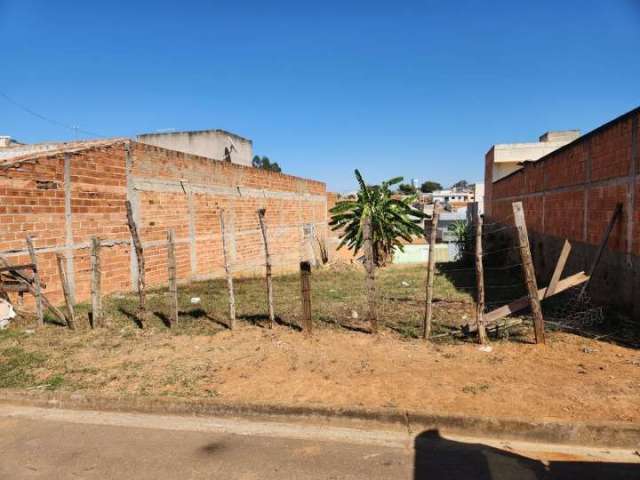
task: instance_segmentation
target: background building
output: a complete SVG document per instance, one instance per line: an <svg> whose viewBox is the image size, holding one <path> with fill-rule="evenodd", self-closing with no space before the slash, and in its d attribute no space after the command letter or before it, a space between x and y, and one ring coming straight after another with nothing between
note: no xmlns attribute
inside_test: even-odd
<svg viewBox="0 0 640 480"><path fill-rule="evenodd" d="M252 141L235 134L219 129L209 130L142 134L137 136L136 140L141 143L160 147L181 152L230 162L241 165L252 166L253 152Z"/></svg>

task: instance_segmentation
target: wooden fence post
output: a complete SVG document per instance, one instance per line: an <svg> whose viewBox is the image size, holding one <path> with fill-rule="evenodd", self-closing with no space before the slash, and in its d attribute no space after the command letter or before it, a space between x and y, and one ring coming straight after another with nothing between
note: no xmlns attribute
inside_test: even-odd
<svg viewBox="0 0 640 480"><path fill-rule="evenodd" d="M587 281L582 287L578 297L581 298L585 295L593 275L599 263L608 242L610 235L617 220L622 215L623 205L622 203L617 203L600 243L595 257L588 272L589 279Z"/></svg>
<svg viewBox="0 0 640 480"><path fill-rule="evenodd" d="M91 294L92 316L92 328L100 327L104 326L104 320L102 306L101 279L101 273L100 250L101 246L100 241L97 237L91 237Z"/></svg>
<svg viewBox="0 0 640 480"><path fill-rule="evenodd" d="M169 322L170 326L176 325L178 321L178 299L177 276L177 271L175 247L175 234L173 229L169 229L167 232L167 261L168 273L169 291L170 303Z"/></svg>
<svg viewBox="0 0 640 480"><path fill-rule="evenodd" d="M378 334L378 324L376 300L375 271L375 261L373 239L372 224L370 216L364 219L363 230L364 262L366 273L366 281L368 304L367 319L371 326L372 333Z"/></svg>
<svg viewBox="0 0 640 480"><path fill-rule="evenodd" d="M233 277L230 264L229 255L227 247L227 242L224 218L224 210L220 210L220 221L223 251L224 267L226 275L229 301L229 327L232 331L235 327L236 315L235 297L234 292Z"/></svg>
<svg viewBox="0 0 640 480"><path fill-rule="evenodd" d="M132 237L133 248L135 248L137 261L138 275L138 285L139 305L137 315L141 328L144 328L146 314L145 299L146 301L145 288L145 268L144 251L138 232L136 224L134 219L131 202L127 199L126 204L128 226Z"/></svg>
<svg viewBox="0 0 640 480"><path fill-rule="evenodd" d="M538 296L538 289L535 275L535 271L531 254L524 212L522 202L514 202L512 205L514 214L515 224L517 228L520 253L529 300L534 320L534 327L536 343L545 344L544 321L540 300Z"/></svg>
<svg viewBox="0 0 640 480"><path fill-rule="evenodd" d="M435 274L435 249L437 233L437 228L439 215L434 204L434 209L432 215L430 225L426 220L424 225L425 235L425 239L429 241L428 258L428 263L426 287L426 298L425 311L423 325L423 339L428 340L431 334L432 322L432 313L433 289Z"/></svg>
<svg viewBox="0 0 640 480"><path fill-rule="evenodd" d="M66 320L67 325L71 330L75 330L75 313L69 285L67 273L65 269L65 257L61 254L57 252L56 258L60 280L62 285L63 293L68 313Z"/></svg>
<svg viewBox="0 0 640 480"><path fill-rule="evenodd" d="M270 253L269 252L267 234L266 226L264 218L267 209L258 209L258 216L263 239L265 254L266 279L267 289L267 296L269 315L269 328L273 328L275 320L273 301L272 269Z"/></svg>
<svg viewBox="0 0 640 480"><path fill-rule="evenodd" d="M478 330L478 337L480 344L484 345L488 343L488 339L483 317L484 315L485 301L484 282L483 259L482 230L483 230L483 219L479 211L478 203L474 205L475 235L475 257L476 279L477 288L476 309L476 322Z"/></svg>
<svg viewBox="0 0 640 480"><path fill-rule="evenodd" d="M31 235L26 235L26 241L32 265L34 265L33 270L33 277L34 293L36 304L36 312L39 327L44 325L44 315L42 299L41 282L39 272L39 267L37 261L37 257Z"/></svg>
<svg viewBox="0 0 640 480"><path fill-rule="evenodd" d="M302 321L304 330L307 335L312 335L312 322L311 299L311 287L310 283L311 271L311 264L307 260L300 263L301 294L302 304Z"/></svg>

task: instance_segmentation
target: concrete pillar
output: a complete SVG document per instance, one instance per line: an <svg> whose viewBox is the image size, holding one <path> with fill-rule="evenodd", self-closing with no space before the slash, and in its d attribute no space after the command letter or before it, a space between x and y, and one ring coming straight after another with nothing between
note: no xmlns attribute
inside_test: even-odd
<svg viewBox="0 0 640 480"><path fill-rule="evenodd" d="M126 198L131 202L133 217L134 220L139 227L140 224L139 201L137 192L134 187L133 174L133 158L131 141L130 142L125 143L125 157L126 179ZM133 291L137 289L138 276L137 265L137 256L132 242L130 246L130 267L131 287Z"/></svg>
<svg viewBox="0 0 640 480"><path fill-rule="evenodd" d="M64 176L65 224L65 249L64 253L66 262L66 270L71 304L75 304L76 294L76 288L74 262L74 250L72 206L72 193L71 170L71 155L65 152L64 157L64 168L63 166Z"/></svg>

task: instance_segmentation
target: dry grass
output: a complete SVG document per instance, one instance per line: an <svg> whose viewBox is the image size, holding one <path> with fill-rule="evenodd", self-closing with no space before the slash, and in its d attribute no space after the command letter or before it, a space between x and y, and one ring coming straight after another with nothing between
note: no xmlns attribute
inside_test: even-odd
<svg viewBox="0 0 640 480"><path fill-rule="evenodd" d="M316 405L391 407L472 414L640 421L636 406L640 401L640 358L638 351L564 333L550 333L547 347L531 346L531 329L525 325L520 336L506 340L492 339L493 353L480 352L472 340L450 340L426 345L417 337L423 314L425 268L421 267L388 268L381 271L377 283L382 294L380 311L385 327L377 337L366 333L363 272L355 268L335 266L313 272L314 338L306 339L295 327L300 320L299 281L297 274L275 278L276 311L280 322L273 331L266 328L265 288L263 279L237 280L238 327L233 333L226 328L227 300L224 280L201 282L180 288L180 318L178 326L168 329L163 320L167 314L165 291L151 291L148 300L150 315L144 331L132 319L137 305L135 295L114 296L104 299L112 326L95 330L86 329L87 305L77 307L83 328L74 332L52 324L32 332L26 318L14 323L9 330L0 331L0 388L60 389L122 395L155 395L194 398L217 398L231 402L259 402ZM446 272L436 278L435 333L441 333L472 318L473 305L468 291L455 288L470 280ZM191 305L190 298L201 297L200 305Z"/></svg>

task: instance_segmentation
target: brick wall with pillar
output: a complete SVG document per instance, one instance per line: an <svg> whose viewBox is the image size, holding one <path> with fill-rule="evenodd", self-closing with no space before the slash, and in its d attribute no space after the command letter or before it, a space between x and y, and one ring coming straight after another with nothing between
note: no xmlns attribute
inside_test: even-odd
<svg viewBox="0 0 640 480"><path fill-rule="evenodd" d="M90 294L90 238L95 235L103 240L103 289L105 293L129 291L136 285L135 253L132 248L126 221L125 200L131 200L145 250L147 283L152 286L165 284L167 280L166 230L175 229L178 279L183 282L224 275L219 219L219 209L226 209L230 218L227 230L234 229L235 243L230 247L235 274L247 276L262 272L264 263L263 250L256 211L266 207L266 219L275 272L296 272L301 260L316 260L313 243L327 238L327 200L325 183L191 155L124 139L106 141L63 143L59 150L35 153L0 162L0 254L13 263L29 263L24 239L26 234L33 235L43 279L47 286L45 293L58 303L63 299L55 261L55 253L64 253L76 301L86 301Z"/></svg>
<svg viewBox="0 0 640 480"><path fill-rule="evenodd" d="M566 270L571 272L588 269L617 203L623 203L622 216L612 231L606 251L591 284L591 295L597 301L618 306L640 321L640 108L636 108L534 162L525 164L522 169L492 184L488 217L493 221L501 222L508 218L512 201L523 201L538 275L544 284L549 278L565 238L569 239L574 247Z"/></svg>

